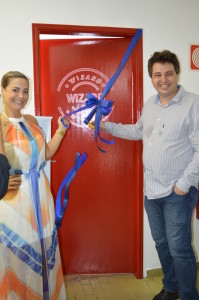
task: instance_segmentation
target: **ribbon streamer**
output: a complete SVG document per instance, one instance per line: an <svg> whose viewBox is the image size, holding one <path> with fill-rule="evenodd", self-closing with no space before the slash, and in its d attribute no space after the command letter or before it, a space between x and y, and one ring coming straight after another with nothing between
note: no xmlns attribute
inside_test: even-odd
<svg viewBox="0 0 199 300"><path fill-rule="evenodd" d="M108 115L111 111L111 109L113 102L112 100L104 100L105 97L108 93L121 72L133 50L142 34L142 29L137 29L137 30L123 58L119 67L116 72L111 78L106 85L104 89L101 97L100 100L99 100L91 94L89 92L86 97L88 99L85 103L85 106L76 110L73 111L67 114L62 117L62 123L64 124L63 122L64 118L81 111L90 108L94 106L93 110L91 111L84 121L84 123L88 125L93 116L96 114L95 121L95 137L96 145L97 143L97 137L99 137L101 141L106 143L109 144L113 144L115 140L111 141L108 141L100 137L99 131L99 127L102 114L103 115ZM107 152L102 149L97 145L97 147L102 152Z"/></svg>
<svg viewBox="0 0 199 300"><path fill-rule="evenodd" d="M87 158L87 154L84 152L80 157L80 153L77 152L76 154L75 163L74 165L65 177L60 186L57 196L56 200L55 217L55 222L58 230L61 227L63 216L67 206L68 202L68 192L69 186L71 182L74 178L77 172L83 164ZM62 206L62 193L65 186L65 192L63 204Z"/></svg>

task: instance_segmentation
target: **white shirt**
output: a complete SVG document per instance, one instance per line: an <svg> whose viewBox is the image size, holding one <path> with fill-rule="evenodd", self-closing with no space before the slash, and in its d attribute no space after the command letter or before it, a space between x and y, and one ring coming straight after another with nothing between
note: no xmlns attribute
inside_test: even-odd
<svg viewBox="0 0 199 300"><path fill-rule="evenodd" d="M148 199L154 199L163 197L169 195L172 191L175 184L178 188L184 192L188 192L191 186L198 187L199 177L199 96L185 91L180 85L179 90L173 99L165 106L161 105L158 95L150 97L144 106L141 117L135 125L129 125L117 124L110 122L105 123L105 131L117 137L132 140L143 140L143 154L144 176L144 192Z"/></svg>

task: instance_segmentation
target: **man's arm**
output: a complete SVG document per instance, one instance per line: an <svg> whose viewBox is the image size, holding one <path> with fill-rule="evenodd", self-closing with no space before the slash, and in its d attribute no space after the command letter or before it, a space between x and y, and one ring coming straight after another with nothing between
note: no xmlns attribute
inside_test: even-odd
<svg viewBox="0 0 199 300"><path fill-rule="evenodd" d="M140 118L139 121L135 124L118 124L111 122L105 122L101 121L100 124L100 129L107 132L116 137L129 140L141 140L142 138L142 133L143 129L142 125L142 121Z"/></svg>
<svg viewBox="0 0 199 300"><path fill-rule="evenodd" d="M189 139L193 148L195 152L190 162L187 167L184 171L182 175L176 183L175 187L176 187L183 192L186 193L188 192L190 187L193 186L197 186L197 185L199 181L199 117L198 119L199 113L199 100L195 102L195 103L192 107L191 113L189 116Z"/></svg>

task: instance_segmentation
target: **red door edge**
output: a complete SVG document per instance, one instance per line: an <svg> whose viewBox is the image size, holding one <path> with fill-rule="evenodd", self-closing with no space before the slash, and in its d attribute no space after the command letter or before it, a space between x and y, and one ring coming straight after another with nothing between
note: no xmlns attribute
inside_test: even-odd
<svg viewBox="0 0 199 300"><path fill-rule="evenodd" d="M136 34L136 29L129 28L107 27L80 26L76 25L45 24L34 23L32 25L33 58L34 85L35 105L35 114L40 117L41 113L41 91L40 68L40 34L71 35L75 35L80 33L86 33L94 35L109 36L117 36L132 37ZM136 214L138 217L138 221L135 227L137 231L135 235L135 245L138 246L134 249L135 263L135 268L134 275L139 279L143 278L143 178L142 155L142 147L141 142L136 142L137 144L139 154L135 162L135 172L137 175L137 189L136 193L138 201L136 207ZM140 71L136 79L135 86L134 97L135 101L134 110L134 114L133 119L135 123L140 116L143 103L143 63L142 40L142 35L137 44L135 51L137 52L136 61L136 66Z"/></svg>

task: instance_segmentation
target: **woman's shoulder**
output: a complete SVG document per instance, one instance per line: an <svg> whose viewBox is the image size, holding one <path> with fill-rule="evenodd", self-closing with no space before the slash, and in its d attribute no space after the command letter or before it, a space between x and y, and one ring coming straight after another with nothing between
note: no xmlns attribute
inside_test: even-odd
<svg viewBox="0 0 199 300"><path fill-rule="evenodd" d="M37 117L33 117L35 116L29 114L25 114L24 116L23 114L24 119L28 122L30 122L38 126L38 122L36 118Z"/></svg>

